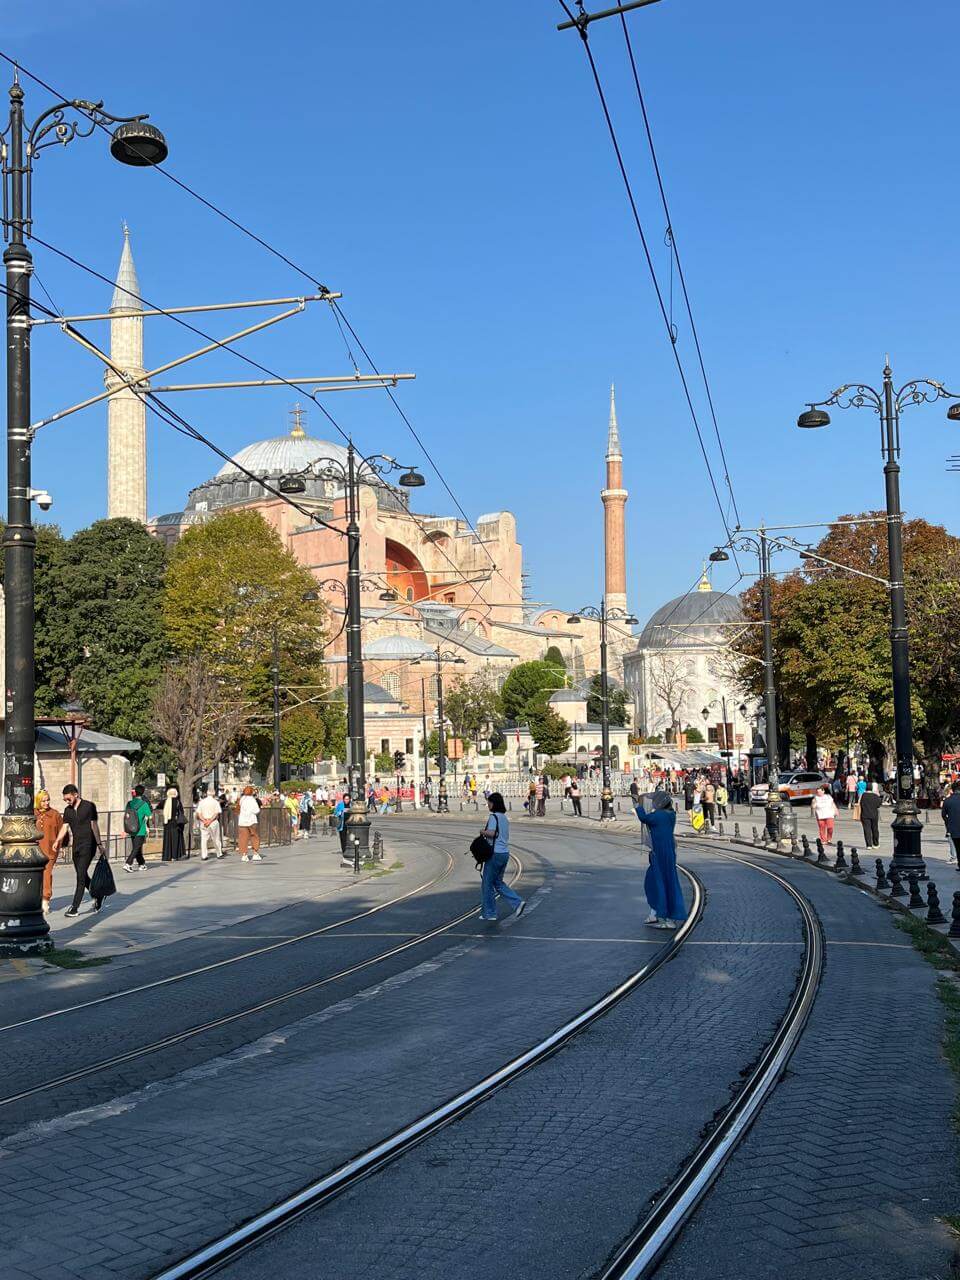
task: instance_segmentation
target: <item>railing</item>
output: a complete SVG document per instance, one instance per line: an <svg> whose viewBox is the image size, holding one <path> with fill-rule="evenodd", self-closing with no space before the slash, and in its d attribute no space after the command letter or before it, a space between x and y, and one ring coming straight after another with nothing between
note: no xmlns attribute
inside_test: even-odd
<svg viewBox="0 0 960 1280"><path fill-rule="evenodd" d="M265 846L289 845L292 840L292 825L290 816L286 809L278 806L263 806L259 815L259 829L261 844ZM131 840L123 828L123 810L101 810L99 814L100 831L110 860L124 860L130 851ZM162 847L163 831L162 807L151 813L148 823L148 831L145 847L145 853L159 853ZM221 817L221 832L224 849L237 849L237 813L229 806ZM194 819L194 809L191 805L185 809L186 823L184 829L185 850L188 856L199 848L199 828Z"/></svg>

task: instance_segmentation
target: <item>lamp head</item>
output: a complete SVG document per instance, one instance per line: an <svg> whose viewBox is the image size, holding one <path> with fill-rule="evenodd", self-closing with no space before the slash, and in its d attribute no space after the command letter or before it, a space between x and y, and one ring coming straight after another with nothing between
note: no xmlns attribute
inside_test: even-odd
<svg viewBox="0 0 960 1280"><path fill-rule="evenodd" d="M391 589L386 589L379 594L379 600L387 602L392 602L398 599L397 593Z"/></svg>
<svg viewBox="0 0 960 1280"><path fill-rule="evenodd" d="M738 709L742 717L746 717L748 708L745 703L741 703Z"/></svg>
<svg viewBox="0 0 960 1280"><path fill-rule="evenodd" d="M947 418L951 421L960 421L960 402L949 405L947 412Z"/></svg>
<svg viewBox="0 0 960 1280"><path fill-rule="evenodd" d="M567 623L574 625L579 625L580 621L580 617L572 613L567 619Z"/></svg>
<svg viewBox="0 0 960 1280"><path fill-rule="evenodd" d="M726 562L730 559L728 554L723 548L717 547L708 557L711 562L718 563Z"/></svg>
<svg viewBox="0 0 960 1280"><path fill-rule="evenodd" d="M705 707L701 709L701 714L705 721L709 719L709 708Z"/></svg>
<svg viewBox="0 0 960 1280"><path fill-rule="evenodd" d="M301 600L304 602L314 602L320 600L320 593L316 590L310 590L302 593Z"/></svg>
<svg viewBox="0 0 960 1280"><path fill-rule="evenodd" d="M797 418L797 426L802 429L813 429L825 427L830 424L830 417L828 413L821 409L811 407Z"/></svg>
<svg viewBox="0 0 960 1280"><path fill-rule="evenodd" d="M639 625L639 620L634 614L628 614L623 620L627 626L632 626Z"/></svg>
<svg viewBox="0 0 960 1280"><path fill-rule="evenodd" d="M168 156L168 147L162 132L154 126L141 120L119 125L113 132L110 145L111 153L115 159L124 164L136 167L147 167L161 164Z"/></svg>
<svg viewBox="0 0 960 1280"><path fill-rule="evenodd" d="M411 488L421 487L425 485L425 480L422 474L414 468L411 467L399 477L398 484L404 487Z"/></svg>
<svg viewBox="0 0 960 1280"><path fill-rule="evenodd" d="M279 491L284 494L303 494L306 490L306 482L302 476L294 475L284 475L279 478L277 486Z"/></svg>

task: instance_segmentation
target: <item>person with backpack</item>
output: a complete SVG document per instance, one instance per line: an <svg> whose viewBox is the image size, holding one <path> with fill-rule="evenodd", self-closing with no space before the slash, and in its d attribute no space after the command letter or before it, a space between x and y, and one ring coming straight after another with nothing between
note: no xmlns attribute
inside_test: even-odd
<svg viewBox="0 0 960 1280"><path fill-rule="evenodd" d="M146 865L143 850L148 830L148 824L151 813L151 806L145 798L145 788L141 783L133 788L132 797L125 807L123 819L124 833L131 838L131 847L124 864L125 873L145 869Z"/></svg>
<svg viewBox="0 0 960 1280"><path fill-rule="evenodd" d="M302 838L308 838L311 833L311 829L313 809L313 800L308 788L302 795L299 802L299 808L300 820L299 827Z"/></svg>
<svg viewBox="0 0 960 1280"><path fill-rule="evenodd" d="M482 864L481 887L481 910L479 918L484 921L496 922L497 918L496 896L501 896L516 909L514 913L518 918L525 910L525 900L510 887L504 883L503 876L509 860L509 820L506 815L506 806L502 793L492 792L487 801L490 815L480 835L490 844L490 854Z"/></svg>
<svg viewBox="0 0 960 1280"><path fill-rule="evenodd" d="M569 794L573 808L573 812L575 816L582 816L581 799L581 792L579 782L575 776L570 782Z"/></svg>

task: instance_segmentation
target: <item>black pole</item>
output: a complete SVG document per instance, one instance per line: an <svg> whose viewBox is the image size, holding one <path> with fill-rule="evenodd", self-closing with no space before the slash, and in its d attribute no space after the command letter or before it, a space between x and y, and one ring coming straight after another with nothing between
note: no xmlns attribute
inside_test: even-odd
<svg viewBox="0 0 960 1280"><path fill-rule="evenodd" d="M272 647L272 667L271 671L273 698L273 766L275 787L279 792L281 781L280 709L280 665L279 630L276 623L273 628Z"/></svg>
<svg viewBox="0 0 960 1280"><path fill-rule="evenodd" d="M919 820L914 791L913 746L908 637L905 602L902 527L899 486L899 411L894 394L891 368L888 361L883 370L883 411L886 507L890 582L891 643L896 765L896 792L895 815L892 825L894 847L893 862L901 876L914 872L921 876L927 875L921 851L922 825Z"/></svg>
<svg viewBox="0 0 960 1280"><path fill-rule="evenodd" d="M366 815L364 708L364 681L362 653L361 614L360 532L358 520L358 498L355 453L352 441L348 446L346 488L348 520L346 530L348 549L348 565L346 598L347 618L347 701L350 793L352 798L347 824L350 844L355 836L358 842L357 851L361 861L365 861L369 851L369 821Z"/></svg>
<svg viewBox="0 0 960 1280"><path fill-rule="evenodd" d="M42 911L42 871L46 862L39 849L34 806L35 692L34 617L34 565L35 537L31 515L30 362L30 281L33 260L23 240L24 190L23 89L17 82L10 89L9 143L2 176L8 188L10 243L4 253L7 295L7 519L2 539L4 557L6 688L4 794L7 808L0 821L0 951L40 950L49 946L49 928Z"/></svg>
<svg viewBox="0 0 960 1280"><path fill-rule="evenodd" d="M609 727L608 673L607 658L607 616L605 599L601 599L600 612L601 714L602 787L600 820L612 820L614 816L610 768Z"/></svg>
<svg viewBox="0 0 960 1280"><path fill-rule="evenodd" d="M729 798L732 788L732 772L730 762L732 758L732 733L728 734L727 707L725 695L721 695L721 705L723 720L723 740L724 756L726 763L726 786Z"/></svg>
<svg viewBox="0 0 960 1280"><path fill-rule="evenodd" d="M764 700L766 727L766 749L768 765L768 793L765 807L766 827L769 836L774 842L779 843L782 802L779 792L779 750L772 636L772 619L769 546L764 528L760 526L760 553L764 678Z"/></svg>
<svg viewBox="0 0 960 1280"><path fill-rule="evenodd" d="M443 702L443 685L441 669L441 656L439 645L436 649L438 721L438 764L439 770L438 793L438 812L448 813L448 802L446 786L446 759Z"/></svg>
<svg viewBox="0 0 960 1280"><path fill-rule="evenodd" d="M423 743L422 747L424 771L424 777L425 793L429 793L429 753L427 729L426 698L425 686L426 682L426 678L421 676L422 722L422 733Z"/></svg>

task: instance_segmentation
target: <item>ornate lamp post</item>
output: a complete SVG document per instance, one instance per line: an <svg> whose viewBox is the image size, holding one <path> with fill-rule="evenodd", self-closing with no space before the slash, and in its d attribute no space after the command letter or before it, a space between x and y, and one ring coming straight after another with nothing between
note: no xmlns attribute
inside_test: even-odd
<svg viewBox="0 0 960 1280"><path fill-rule="evenodd" d="M922 827L918 817L913 776L914 755L910 693L908 638L905 604L901 511L899 486L900 410L913 404L932 403L940 399L958 399L939 382L928 379L911 380L895 390L890 362L886 358L880 392L865 384L844 384L822 402L810 402L808 409L797 418L797 426L805 430L825 427L831 420L823 406L870 408L879 416L881 424L881 451L884 461L890 598L893 701L896 757L896 792L895 815L892 825L894 846L893 862L902 876L914 872L923 877L926 873L921 851ZM952 421L960 420L960 403L949 407L947 417Z"/></svg>
<svg viewBox="0 0 960 1280"><path fill-rule="evenodd" d="M439 773L438 786L437 813L449 813L446 785L446 760L443 697L442 663L446 663L460 665L466 663L464 659L451 650L442 650L438 644L431 658L414 659L411 665L419 665L423 662L434 661L436 665L438 736L438 769Z"/></svg>
<svg viewBox="0 0 960 1280"><path fill-rule="evenodd" d="M607 610L605 600L601 600L600 607L587 606L567 618L568 624L579 624L581 617L599 621L600 626L601 692L601 744L602 762L601 821L614 819L613 801L610 772L609 724L609 695L607 649L607 626L609 621L623 621L627 626L637 625L639 619L622 609Z"/></svg>
<svg viewBox="0 0 960 1280"><path fill-rule="evenodd" d="M318 458L308 467L299 472L282 476L278 482L279 491L286 494L305 493L307 475L338 481L343 485L347 500L347 518L348 568L346 590L348 764L348 775L351 798L350 815L347 821L351 834L351 844L356 840L362 861L369 848L369 823L366 817L362 642L359 504L359 485L365 474L384 476L395 470L403 470L398 483L407 488L421 487L425 482L423 476L412 467L404 469L389 455L361 456L358 464L355 448L351 441L348 445L346 464L335 458Z"/></svg>
<svg viewBox="0 0 960 1280"><path fill-rule="evenodd" d="M49 929L41 910L41 873L45 861L38 850L34 810L35 688L34 605L35 538L30 505L36 493L31 486L30 326L30 279L34 263L25 242L32 228L32 181L34 160L42 149L91 135L97 127L114 127L109 148L115 159L127 165L146 166L162 163L168 151L162 132L145 122L147 116L117 117L103 110L102 103L68 99L52 105L27 128L24 119L24 92L17 77L9 90L10 110L2 148L3 210L7 303L7 521L2 538L6 600L5 642L7 670L4 791L7 808L0 820L0 948L22 950L46 946Z"/></svg>

